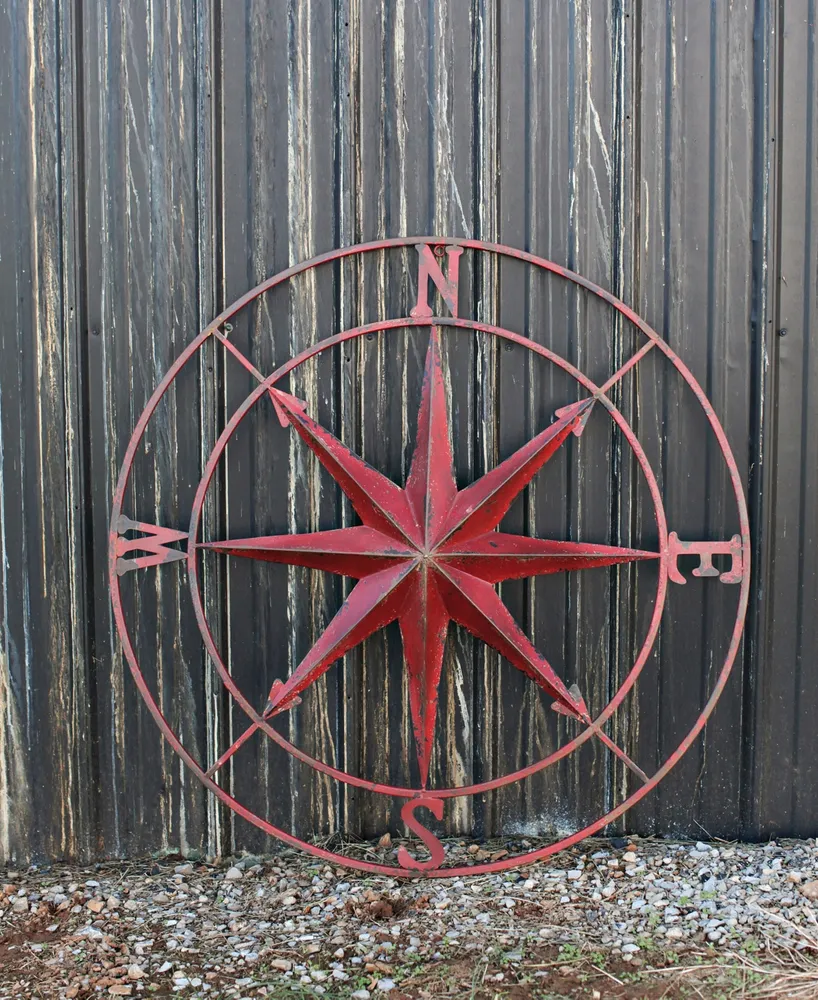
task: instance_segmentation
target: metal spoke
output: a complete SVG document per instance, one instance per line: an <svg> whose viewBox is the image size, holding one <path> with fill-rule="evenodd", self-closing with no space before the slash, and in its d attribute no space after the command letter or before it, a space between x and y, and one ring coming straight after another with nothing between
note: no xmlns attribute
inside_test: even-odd
<svg viewBox="0 0 818 1000"><path fill-rule="evenodd" d="M588 730L589 730L635 774L639 777L642 782L646 783L650 780L643 770L605 733L601 726L588 716L582 720ZM566 710L565 706L559 702L554 702L551 707L555 711L561 714L576 718L574 714ZM573 685L571 691L579 692L577 686Z"/></svg>
<svg viewBox="0 0 818 1000"><path fill-rule="evenodd" d="M225 347L260 384L265 381L264 377L254 365L249 360L229 339L221 330L216 329L213 334ZM272 387L269 391L270 398L275 402Z"/></svg>
<svg viewBox="0 0 818 1000"><path fill-rule="evenodd" d="M597 397L607 394L608 390L615 384L629 371L639 363L655 346L656 342L654 340L650 340L638 351L622 366L600 387L595 395Z"/></svg>
<svg viewBox="0 0 818 1000"><path fill-rule="evenodd" d="M246 729L206 772L206 777L211 777L227 763L232 757L257 730L261 728L262 722L254 722ZM281 679L276 679L272 684L265 709L262 717L265 721L278 713L270 709L274 694L278 688L283 686ZM299 703L301 699L295 699L289 707Z"/></svg>
<svg viewBox="0 0 818 1000"><path fill-rule="evenodd" d="M588 726L607 748L613 752L631 771L638 776L643 783L647 784L649 779L645 772L605 733L599 725L592 723Z"/></svg>
<svg viewBox="0 0 818 1000"><path fill-rule="evenodd" d="M211 777L227 763L240 748L260 727L258 723L254 723L243 732L238 738L205 773L207 777Z"/></svg>

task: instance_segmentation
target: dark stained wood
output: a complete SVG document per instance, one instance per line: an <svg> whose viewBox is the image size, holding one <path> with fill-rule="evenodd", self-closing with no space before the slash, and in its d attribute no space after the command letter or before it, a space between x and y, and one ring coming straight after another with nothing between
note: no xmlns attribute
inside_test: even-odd
<svg viewBox="0 0 818 1000"><path fill-rule="evenodd" d="M571 10L546 10L533 4L505 9L500 27L500 103L502 107L499 239L565 262L610 285L609 206L612 181L609 160L611 31L607 13L580 32ZM579 683L591 706L601 704L607 693L607 648L609 628L608 573L595 571L572 580L565 576L504 584L500 590L509 607L561 673ZM610 503L606 487L609 432L605 419L589 428L581 443L572 439L538 476L506 518L507 529L560 538L607 541L610 530ZM529 271L513 261L500 264L500 325L521 330L595 376L612 371L605 313L562 282ZM599 814L606 797L607 754L590 744L569 760L525 783L497 794L494 824L499 827L517 817L521 831L556 830ZM575 384L564 373L515 345L503 344L497 356L497 458L502 458L552 420L555 409L578 398ZM536 688L504 664L498 664L486 682L494 685L494 716L486 738L493 740L494 767L505 771L544 756L575 732L572 724L554 714ZM553 37L571 38L567 54L553 47Z"/></svg>
<svg viewBox="0 0 818 1000"><path fill-rule="evenodd" d="M333 40L335 25L331 6L294 5L290 13L290 133L292 137L288 163L290 257L294 261L309 257L335 244L335 224L330 197L335 177L335 147L323 138L332 135L335 127L335 106L321 95L333 92L336 67ZM293 714L291 740L321 760L339 763L338 698L339 668L335 667L304 696L302 707ZM306 531L337 526L341 493L327 475L319 475L318 461L299 444L298 466L291 469L290 530ZM325 269L302 280L291 293L290 352L295 353L338 329L332 273ZM294 828L303 835L333 833L337 828L338 783L299 764L293 768L293 783L296 790ZM338 384L340 349L325 353L290 381L293 392L307 402L308 410L320 423L338 433ZM291 588L289 599L293 619L301 612L310 625L296 659L303 657L341 604L340 580L314 571ZM289 431L293 458L296 437Z"/></svg>
<svg viewBox="0 0 818 1000"><path fill-rule="evenodd" d="M225 303L291 263L289 209L303 211L303 192L297 184L292 188L299 201L291 207L291 181L288 166L288 105L293 98L291 28L286 6L247 1L238 8L222 4L219 74L222 105L222 214L218 226L224 245L221 297ZM307 572L234 559L219 568L224 572L223 644L231 670L252 704L262 708L274 678L287 676L307 647L309 623L290 603L296 593L302 602L308 595ZM225 514L221 529L233 538L303 529L305 512L302 486L300 511L279 484L290 480L294 457L305 458L279 425L268 399L262 399L241 427L225 458ZM234 795L274 823L290 829L294 821L294 791L290 763L265 737L257 733L237 756L226 779ZM265 376L290 355L293 303L287 289L281 289L237 318L229 337ZM229 418L256 383L235 360L224 354L224 417ZM249 724L242 710L232 707L223 751ZM271 842L259 830L247 828L242 835L249 851L269 849Z"/></svg>
<svg viewBox="0 0 818 1000"><path fill-rule="evenodd" d="M753 5L740 3L704 18L691 10L671 19L657 7L642 25L641 108L641 150L637 149L642 175L636 244L640 256L637 307L684 359L707 392L733 443L741 471L746 475L747 459L738 443L748 438L750 368L746 346L751 304L751 218L753 188L747 130L736 125L736 114L750 99ZM726 491L726 476L702 414L678 376L652 356L639 370L638 401L640 435L660 478L669 527L686 538L728 538L738 527L737 512ZM639 689L638 733L633 743L641 756L654 750L653 768L672 751L704 705L726 652L726 623L734 618L738 594L726 586L707 593L698 581L684 589L670 585L660 651ZM688 829L693 816L698 828L716 836L737 828L739 822L742 674L737 668L704 737L684 758L666 782L635 813L636 822L652 829ZM679 668L682 663L701 664L701 673ZM715 623L725 625L717 642Z"/></svg>
<svg viewBox="0 0 818 1000"><path fill-rule="evenodd" d="M4 636L0 656L0 857L60 856L87 853L90 847L88 701L82 609L79 544L82 536L79 442L75 437L79 395L76 377L77 316L75 135L72 127L75 95L70 46L72 19L62 11L33 2L21 4L2 18L0 82L0 219L0 294L3 304L0 338L4 359L0 371L0 593Z"/></svg>
<svg viewBox="0 0 818 1000"><path fill-rule="evenodd" d="M115 638L107 586L106 548L111 497L119 464L134 422L162 374L199 328L197 216L199 203L208 199L208 185L197 183L197 42L200 27L190 6L152 16L146 4L87 4L83 9L83 46L86 237L87 424L92 543L86 572L93 583L93 706L95 716L96 803L95 854L120 855L159 847L202 848L206 842L206 798L198 784L183 772L137 697ZM123 592L135 644L162 708L194 754L205 754L204 657L190 609L186 578L176 565L156 576L126 578ZM140 520L185 528L200 467L199 392L196 368L191 365L154 417L127 498L128 510Z"/></svg>
<svg viewBox="0 0 818 1000"><path fill-rule="evenodd" d="M778 55L787 69L781 80L781 131L771 132L778 147L776 173L781 192L790 192L777 204L780 263L771 277L770 367L766 408L774 417L769 426L764 513L767 532L760 568L766 586L760 594L758 619L754 624L755 654L751 662L753 733L749 764L754 794L747 804L748 830L756 837L774 836L781 827L803 837L815 818L814 720L818 695L812 664L816 639L816 567L814 562L816 515L815 455L816 451L815 386L817 358L815 347L816 262L815 222L816 218L816 28L809 3L797 3L786 7L780 27L785 42Z"/></svg>
<svg viewBox="0 0 818 1000"><path fill-rule="evenodd" d="M165 848L266 851L274 842L215 803L177 762L139 700L115 636L107 583L108 519L116 476L131 431L154 387L185 345L227 303L278 270L336 246L397 235L437 233L511 243L568 265L621 296L666 337L699 379L724 425L749 494L756 557L747 641L710 726L662 787L616 826L641 833L736 836L813 835L818 814L814 758L816 620L816 357L810 336L816 298L815 28L812 3L642 4L469 0L243 0L220 4L22 0L0 19L0 297L0 858L117 856ZM598 711L627 673L648 626L657 574L653 564L503 584L502 597L541 650ZM351 584L316 572L204 555L201 580L208 619L229 668L254 705L263 706L272 680L291 672L349 592ZM527 680L459 629L451 628L444 666L433 782L452 785L503 774L547 753L573 731ZM278 726L300 747L355 774L401 784L415 780L407 688L396 626L347 654ZM413 450L427 332L385 332L322 354L287 381L314 417L401 484ZM692 578L684 588L671 584L661 640L609 732L651 774L676 746L705 702L726 651L739 589ZM578 396L573 379L519 347L443 330L456 474L461 486L492 468ZM202 530L210 537L311 530L355 523L351 508L311 455L262 398L231 441L205 504ZM185 571L178 564L123 577L123 601L144 671L168 719L201 762L211 764L247 725L208 660L191 612ZM581 439L568 441L509 512L504 527L540 536L650 547L657 542L652 503L633 457L599 406ZM722 461L690 392L655 350L611 394L635 429L659 480L670 527L686 538L725 538L739 526ZM238 317L228 336L264 375L315 340L355 324L405 314L417 297L417 256L410 250L337 263L274 291ZM132 517L184 530L196 485L222 427L256 382L222 347L211 343L187 367L150 422L125 502ZM602 382L643 343L631 327L583 292L519 264L468 252L461 259L460 314L525 332ZM400 830L397 803L324 780L257 733L219 776L237 797L274 823L303 836ZM588 822L634 787L632 775L594 742L547 773L482 799L447 803L440 830L545 834Z"/></svg>

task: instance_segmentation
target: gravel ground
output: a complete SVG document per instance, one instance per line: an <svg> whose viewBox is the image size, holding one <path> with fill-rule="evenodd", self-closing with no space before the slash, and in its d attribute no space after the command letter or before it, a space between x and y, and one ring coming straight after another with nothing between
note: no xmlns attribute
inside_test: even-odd
<svg viewBox="0 0 818 1000"><path fill-rule="evenodd" d="M122 996L205 998L404 998L464 997L468 1000L539 1000L559 996L614 997L818 997L818 847L814 841L746 845L719 843L686 844L637 840L588 840L573 850L515 872L453 880L394 879L366 876L287 850L273 857L208 860L168 856L84 867L60 864L0 871L0 998ZM461 860L505 850L504 844L474 846L457 840L446 844L448 858ZM357 847L359 851L391 861L398 843Z"/></svg>

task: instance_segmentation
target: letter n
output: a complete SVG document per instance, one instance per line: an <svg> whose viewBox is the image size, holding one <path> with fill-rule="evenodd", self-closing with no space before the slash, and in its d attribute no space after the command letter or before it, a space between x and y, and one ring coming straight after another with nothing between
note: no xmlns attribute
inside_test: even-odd
<svg viewBox="0 0 818 1000"><path fill-rule="evenodd" d="M444 274L439 262L432 248L427 244L417 244L416 249L419 255L418 285L417 302L410 312L412 318L426 318L435 315L428 303L428 286L430 278L438 289L452 316L458 317L458 295L459 259L463 251L462 247L450 246L445 247L448 260L448 274Z"/></svg>

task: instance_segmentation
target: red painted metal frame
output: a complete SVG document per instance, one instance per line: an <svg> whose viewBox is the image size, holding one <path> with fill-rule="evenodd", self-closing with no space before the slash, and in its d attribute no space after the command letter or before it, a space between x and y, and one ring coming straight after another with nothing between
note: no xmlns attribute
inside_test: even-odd
<svg viewBox="0 0 818 1000"><path fill-rule="evenodd" d="M374 873L394 875L418 872L443 877L498 871L543 858L603 828L648 794L688 750L703 728L723 690L740 645L749 592L749 523L739 473L720 422L691 372L663 340L633 310L594 283L554 263L516 249L480 241L423 237L379 241L332 251L281 272L245 294L219 316L182 352L148 402L128 445L113 500L109 563L114 616L127 662L142 697L171 746L200 780L231 809L269 834L327 860ZM655 509L659 538L659 579L653 615L637 659L619 690L596 718L592 720L577 691L568 691L553 673L537 677L544 687L547 678L556 697L555 709L575 718L585 729L544 760L511 774L476 785L447 789L412 789L380 785L338 770L305 754L282 737L267 720L298 697L292 679L273 688L266 712L260 713L244 699L225 667L206 622L198 587L199 521L204 498L229 436L263 395L272 395L281 419L293 423L304 438L321 434L292 400L276 388L276 383L308 358L346 340L372 332L431 325L427 307L416 317L374 323L330 337L303 352L265 379L241 355L237 355L261 382L231 419L209 459L196 496L189 529L187 559L193 604L206 645L224 684L251 720L245 738L259 729L299 759L347 783L406 800L402 815L408 826L420 834L434 855L429 862L419 862L404 851L399 866L375 864L344 857L311 845L278 828L242 805L213 779L220 762L206 769L185 749L160 710L140 670L124 616L117 569L120 556L139 547L121 540L122 506L137 447L162 396L186 364L212 335L237 354L221 330L234 315L268 290L300 273L350 255L417 246L423 263L425 247L471 249L515 258L565 278L608 303L647 336L647 343L600 387L560 357L514 332L458 318L433 317L434 326L489 333L527 347L565 369L590 395L585 405L596 402L605 408L633 449L647 481ZM444 869L433 836L414 819L414 809L423 806L437 814L442 799L474 794L528 776L562 758L592 737L603 738L610 749L623 755L606 737L602 728L636 682L658 633L669 573L678 573L675 560L681 552L696 552L702 561L695 575L710 575L711 554L727 551L733 556L732 573L723 575L723 582L740 582L737 616L726 658L703 710L686 737L659 769L619 805L575 834L540 849L484 865ZM740 535L726 543L682 543L674 533L671 546L657 483L635 434L605 393L652 349L657 347L676 368L701 405L723 453L737 503ZM414 714L419 761L428 755L428 698L424 710L421 692L429 693L431 686L421 670L417 678ZM401 558L414 568L436 562L427 537L417 538L414 555ZM179 555L162 558L160 538L154 525L141 528L157 537L145 547L153 554L144 565L157 565ZM557 427L579 430L576 407L573 413L558 413ZM423 395L428 407L437 399L433 384ZM426 603L426 608L451 609L445 600ZM424 505L434 490L415 490ZM334 445L327 440L321 442L328 457ZM431 478L428 468L423 473L428 488ZM442 466L439 462L432 475L440 477ZM488 573L482 582L493 592ZM450 262L460 255L448 249ZM426 433L436 422L428 420ZM393 492L392 501L402 503Z"/></svg>

